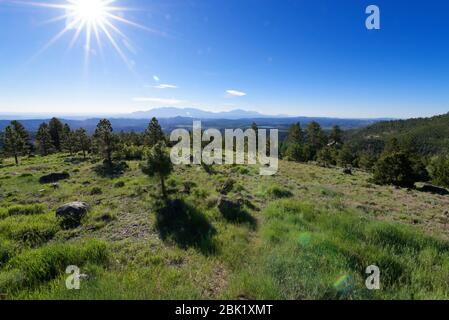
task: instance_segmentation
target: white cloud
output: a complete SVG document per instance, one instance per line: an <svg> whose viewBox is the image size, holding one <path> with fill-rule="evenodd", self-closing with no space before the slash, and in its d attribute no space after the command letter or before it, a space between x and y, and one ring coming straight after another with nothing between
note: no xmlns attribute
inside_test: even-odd
<svg viewBox="0 0 449 320"><path fill-rule="evenodd" d="M158 89L175 89L179 88L175 85L167 84L159 84L161 85L153 86L153 88Z"/></svg>
<svg viewBox="0 0 449 320"><path fill-rule="evenodd" d="M156 75L153 76L154 81L159 82L160 80L160 78Z"/></svg>
<svg viewBox="0 0 449 320"><path fill-rule="evenodd" d="M186 102L181 100L175 99L169 99L159 98L143 97L141 98L134 98L133 101L138 102L150 102L161 105L178 105L183 103Z"/></svg>
<svg viewBox="0 0 449 320"><path fill-rule="evenodd" d="M245 92L243 92L235 90L228 90L226 91L228 95L228 96L233 97L243 97L247 95Z"/></svg>

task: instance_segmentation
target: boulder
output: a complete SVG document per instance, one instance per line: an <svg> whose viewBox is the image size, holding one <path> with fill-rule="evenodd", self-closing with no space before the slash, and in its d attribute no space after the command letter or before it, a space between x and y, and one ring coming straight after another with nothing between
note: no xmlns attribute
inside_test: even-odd
<svg viewBox="0 0 449 320"><path fill-rule="evenodd" d="M57 209L56 213L56 217L60 219L61 225L65 228L74 228L78 227L81 223L82 218L86 215L89 209L89 205L83 202L72 202L65 205Z"/></svg>
<svg viewBox="0 0 449 320"><path fill-rule="evenodd" d="M419 189L419 191L424 192L441 195L449 195L449 191L447 189L440 187L432 185L427 184L425 185Z"/></svg>
<svg viewBox="0 0 449 320"><path fill-rule="evenodd" d="M65 173L53 173L43 176L39 179L39 183L43 184L54 183L59 182L57 181L64 180L70 178L70 176L69 174L64 172Z"/></svg>

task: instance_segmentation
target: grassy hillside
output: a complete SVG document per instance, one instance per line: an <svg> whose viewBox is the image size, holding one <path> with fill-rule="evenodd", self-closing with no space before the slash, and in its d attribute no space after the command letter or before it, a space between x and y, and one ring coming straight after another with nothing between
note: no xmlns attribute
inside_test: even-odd
<svg viewBox="0 0 449 320"><path fill-rule="evenodd" d="M438 154L444 152L449 152L449 113L444 115L427 118L379 122L362 129L349 132L347 136L348 139L362 148L367 149L373 148L377 150L381 149L385 142L394 137L398 139L400 143L415 150L422 155L429 155Z"/></svg>
<svg viewBox="0 0 449 320"><path fill-rule="evenodd" d="M24 159L20 167L9 166L13 161L8 159L0 170L0 293L7 293L7 298L70 299L300 299L370 299L449 298L449 244L445 211L449 206L449 197L421 193L417 191L378 186L370 183L368 174L358 171L351 175L345 175L338 169L281 161L279 175L272 177L259 177L257 168L238 166L219 166L208 172L200 167L177 167L168 181L171 203L164 206L159 198L158 182L142 175L138 162L128 161L129 169L122 174L112 177L98 175L97 162L72 159L62 155ZM75 200L88 202L92 208L81 227L71 230L62 230L55 217L55 210L61 205ZM240 199L246 204L241 212L229 214L218 209L219 190L229 178L235 181L227 198ZM89 279L83 280L79 292L65 289L65 267L77 264ZM365 288L365 268L374 264L381 268L381 291L370 291ZM61 181L58 187L38 184L39 177L44 174L63 171L70 173L70 179Z"/></svg>

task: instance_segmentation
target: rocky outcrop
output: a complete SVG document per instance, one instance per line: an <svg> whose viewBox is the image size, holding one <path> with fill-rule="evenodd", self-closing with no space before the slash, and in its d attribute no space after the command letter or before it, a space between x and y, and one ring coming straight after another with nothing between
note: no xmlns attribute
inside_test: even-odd
<svg viewBox="0 0 449 320"><path fill-rule="evenodd" d="M89 207L88 203L80 202L73 202L64 205L56 210L56 216L60 221L63 228L74 228L78 227L81 223L82 218L88 213Z"/></svg>

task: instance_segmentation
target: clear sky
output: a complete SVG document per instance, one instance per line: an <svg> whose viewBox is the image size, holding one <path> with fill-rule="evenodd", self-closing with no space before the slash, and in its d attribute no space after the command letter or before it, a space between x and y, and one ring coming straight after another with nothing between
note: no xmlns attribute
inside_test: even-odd
<svg viewBox="0 0 449 320"><path fill-rule="evenodd" d="M222 111L240 108L270 114L345 117L413 117L440 114L449 112L449 2L445 0L412 1L396 0L200 0L118 0L109 6L130 8L110 11L116 18L107 17L104 25L124 56L119 54L100 27L101 49L92 35L91 46L86 50L86 24L69 50L77 30L67 18L50 22L49 20L74 9L31 5L40 2L67 5L69 0L49 0L15 1L0 0L0 112L117 113L125 113L165 106L194 107L212 111ZM381 11L381 30L367 30L365 8L371 4L378 5ZM67 26L73 27L44 51L47 42ZM123 19L135 22L140 26L125 23Z"/></svg>

